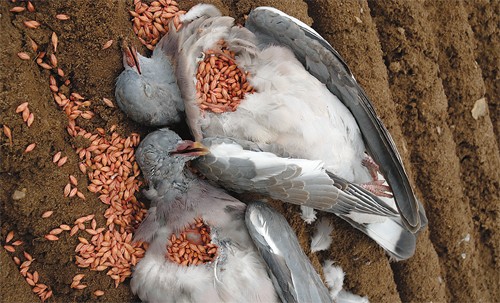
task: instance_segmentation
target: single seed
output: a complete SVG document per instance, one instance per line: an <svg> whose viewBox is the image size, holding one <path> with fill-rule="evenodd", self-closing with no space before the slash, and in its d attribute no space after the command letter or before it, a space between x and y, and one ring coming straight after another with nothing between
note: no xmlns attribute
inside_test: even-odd
<svg viewBox="0 0 500 303"><path fill-rule="evenodd" d="M62 224L58 227L65 231L70 231L71 229L71 227L70 226L65 224Z"/></svg>
<svg viewBox="0 0 500 303"><path fill-rule="evenodd" d="M23 22L25 26L29 28L34 29L38 28L40 25L40 23L36 21L32 20L28 20Z"/></svg>
<svg viewBox="0 0 500 303"><path fill-rule="evenodd" d="M32 113L30 113L28 118L26 122L28 127L30 127L34 121L34 114Z"/></svg>
<svg viewBox="0 0 500 303"><path fill-rule="evenodd" d="M108 40L103 46L102 48L103 50L108 48L113 44L113 40Z"/></svg>
<svg viewBox="0 0 500 303"><path fill-rule="evenodd" d="M106 98L103 98L104 103L108 106L112 108L113 108L115 107L113 103L110 99Z"/></svg>
<svg viewBox="0 0 500 303"><path fill-rule="evenodd" d="M11 130L8 126L4 124L3 127L3 131L6 136L9 140L10 147L11 146L13 145L12 134Z"/></svg>
<svg viewBox="0 0 500 303"><path fill-rule="evenodd" d="M106 293L105 292L101 290L95 290L93 294L97 297L102 296Z"/></svg>
<svg viewBox="0 0 500 303"><path fill-rule="evenodd" d="M51 36L51 40L53 48L54 53L57 52L58 41L58 37L56 33L54 31Z"/></svg>
<svg viewBox="0 0 500 303"><path fill-rule="evenodd" d="M44 218L49 218L53 213L53 211L47 211L43 213L41 217Z"/></svg>
<svg viewBox="0 0 500 303"><path fill-rule="evenodd" d="M30 152L36 147L36 143L31 143L33 144L28 145L25 150L24 153L26 153Z"/></svg>
<svg viewBox="0 0 500 303"><path fill-rule="evenodd" d="M69 175L69 179L72 185L73 184L75 186L79 185L78 184L78 181L77 180L73 175Z"/></svg>
<svg viewBox="0 0 500 303"><path fill-rule="evenodd" d="M29 40L32 48L34 52L37 52L38 48L38 45L33 41L35 40L32 40L29 36L28 38Z"/></svg>
<svg viewBox="0 0 500 303"><path fill-rule="evenodd" d="M63 20L63 21L65 20L69 20L70 18L68 15L64 14L57 14L56 17L58 20Z"/></svg>
<svg viewBox="0 0 500 303"><path fill-rule="evenodd" d="M66 163L67 161L67 156L62 157L57 163L58 167L60 167Z"/></svg>
<svg viewBox="0 0 500 303"><path fill-rule="evenodd" d="M26 107L22 112L22 117L24 122L27 122L30 113L29 108Z"/></svg>
<svg viewBox="0 0 500 303"><path fill-rule="evenodd" d="M24 251L23 254L25 258L29 261L33 261L33 258L28 252Z"/></svg>
<svg viewBox="0 0 500 303"><path fill-rule="evenodd" d="M26 9L23 7L17 6L12 8L8 11L15 13L23 12Z"/></svg>
<svg viewBox="0 0 500 303"><path fill-rule="evenodd" d="M69 182L65 187L63 191L65 197L68 197L71 191L71 185Z"/></svg>
<svg viewBox="0 0 500 303"><path fill-rule="evenodd" d="M72 198L73 197L75 196L78 190L76 187L72 189L71 190L68 197Z"/></svg>
<svg viewBox="0 0 500 303"><path fill-rule="evenodd" d="M6 251L13 253L15 252L15 248L13 246L9 245L5 245L3 246Z"/></svg>
<svg viewBox="0 0 500 303"><path fill-rule="evenodd" d="M7 235L5 241L7 243L8 243L13 239L14 235L14 231L10 231Z"/></svg>
<svg viewBox="0 0 500 303"><path fill-rule="evenodd" d="M28 11L31 12L35 12L35 8L33 4L32 5L31 1L28 1L27 6Z"/></svg>
<svg viewBox="0 0 500 303"><path fill-rule="evenodd" d="M20 59L25 60L29 60L31 59L29 55L30 54L28 54L25 52L20 52L18 53L17 54L17 55Z"/></svg>
<svg viewBox="0 0 500 303"><path fill-rule="evenodd" d="M58 237L54 235L49 234L44 236L47 240L51 241L55 241L59 239Z"/></svg>
<svg viewBox="0 0 500 303"><path fill-rule="evenodd" d="M54 163L58 162L61 157L61 151L57 152L53 157L53 163Z"/></svg>

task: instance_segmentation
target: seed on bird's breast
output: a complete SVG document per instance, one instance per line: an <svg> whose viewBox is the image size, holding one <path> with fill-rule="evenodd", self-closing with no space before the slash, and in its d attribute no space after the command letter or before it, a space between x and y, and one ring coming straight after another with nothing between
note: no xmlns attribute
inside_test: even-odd
<svg viewBox="0 0 500 303"><path fill-rule="evenodd" d="M226 48L221 40L222 49L218 50L210 50L206 51L204 60L199 62L196 76L197 80L196 88L197 90L197 99L199 107L203 111L207 110L216 113L221 113L231 111L235 111L247 93L254 93L255 89L249 84L247 80L250 75L237 66L235 60L235 53Z"/></svg>
<svg viewBox="0 0 500 303"><path fill-rule="evenodd" d="M172 234L167 245L167 252L165 257L171 261L185 266L196 265L212 262L218 256L218 248L216 244L211 243L210 228L205 224L201 218L198 218L178 235Z"/></svg>

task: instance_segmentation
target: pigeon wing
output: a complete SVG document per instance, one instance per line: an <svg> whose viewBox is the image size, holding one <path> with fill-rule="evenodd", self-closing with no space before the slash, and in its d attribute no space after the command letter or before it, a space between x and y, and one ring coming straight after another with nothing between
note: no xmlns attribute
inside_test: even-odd
<svg viewBox="0 0 500 303"><path fill-rule="evenodd" d="M283 302L331 302L328 291L307 257L303 251L294 232L283 216L266 204L261 202L251 202L247 207L245 218L245 222L250 235L263 258L267 264L271 274L275 287Z"/></svg>
<svg viewBox="0 0 500 303"><path fill-rule="evenodd" d="M273 8L261 7L252 11L249 15L245 25L250 30L256 35L262 45L279 44L289 47L310 73L326 85L331 92L337 96L352 113L360 128L369 153L380 166L381 171L391 187L399 210L403 219L404 224L413 232L418 231L421 223L418 203L415 197L396 147L389 133L376 114L367 95L359 85L353 76L347 65L338 52L324 39L315 31L304 23Z"/></svg>

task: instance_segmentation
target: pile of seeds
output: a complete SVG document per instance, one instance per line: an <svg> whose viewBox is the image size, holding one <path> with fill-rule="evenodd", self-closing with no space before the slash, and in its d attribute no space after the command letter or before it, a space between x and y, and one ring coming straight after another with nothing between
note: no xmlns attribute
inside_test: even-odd
<svg viewBox="0 0 500 303"><path fill-rule="evenodd" d="M218 249L216 244L211 243L210 228L205 224L201 218L197 218L196 221L183 231L181 232L179 236L172 234L169 242L167 245L167 252L166 257L173 262L186 266L193 265L197 265L210 262L216 258Z"/></svg>
<svg viewBox="0 0 500 303"><path fill-rule="evenodd" d="M81 172L88 177L89 185L78 175L69 175L69 181L61 192L66 198L79 198L86 201L85 192L93 192L98 194L101 202L110 207L103 213L105 226L99 226L95 217L100 215L91 214L76 219L73 224L61 224L49 231L44 237L47 241L58 241L65 231L71 236L77 235L79 242L75 249L75 262L77 266L96 271L107 271L107 275L114 280L116 287L127 278L131 276L131 269L145 254L146 244L132 242L133 232L143 219L147 211L144 205L133 196L139 189L141 183L138 179L140 171L135 159L134 148L140 143L139 135L134 133L127 137L122 137L116 131L116 125L112 125L108 130L98 128L90 132L79 126L79 122L92 119L95 115L91 108L93 101L87 100L79 94L71 91L71 81L61 67L56 56L58 50L58 35L53 31L48 45L40 46L28 36L27 39L33 51L32 55L26 52L18 52L19 59L27 61L33 58L40 67L49 72L48 83L55 102L68 118L67 131L71 137L80 137L80 147L74 147L81 161L78 165ZM20 268L21 273L32 287L34 292L44 301L53 295L53 290L48 286L39 282L41 278L38 272L29 273L29 266L34 260L28 253L24 252L26 261L22 262L20 256L13 256L13 260ZM28 127L37 122L27 102L23 102L16 109ZM51 160L58 168L65 164L74 165L61 151L55 151ZM15 255L17 246L22 245L20 240L10 243L14 234L9 232L3 249ZM89 287L81 282L85 274L77 274L70 283L72 289L79 290ZM13 137L11 129L7 125L3 125L3 131L12 146ZM26 21L25 26L33 30L42 25L35 21ZM46 210L41 217L45 219L54 215L54 210ZM113 101L103 97L104 105L114 108ZM69 16L62 14L55 16L60 21L69 20ZM14 7L10 12L17 13L24 11L24 7ZM112 38L103 45L102 50L109 48L113 42ZM31 143L24 152L30 152L36 147L36 143ZM92 291L95 297L104 295L103 290ZM28 11L33 12L35 7L28 1ZM178 5L172 1L166 1L167 5Z"/></svg>
<svg viewBox="0 0 500 303"><path fill-rule="evenodd" d="M134 0L135 10L129 12L132 17L133 26L133 30L143 45L145 45L148 49L153 50L155 46L164 34L168 33L168 24L172 19L177 30L179 30L181 25L179 18L179 15L184 14L186 11L180 11L177 2L172 0L166 0L152 1L149 5L138 0Z"/></svg>
<svg viewBox="0 0 500 303"><path fill-rule="evenodd" d="M74 251L78 254L75 258L77 266L98 271L108 270L107 274L114 280L116 287L127 278L131 276L131 268L144 256L145 250L144 244L139 242L132 242L132 233L144 218L146 213L145 206L136 199L134 195L139 189L141 183L137 178L141 172L135 160L135 147L140 143L139 135L134 133L130 137L124 138L115 132L116 126L112 126L108 133L102 128L97 128L95 133L88 132L76 124L76 118L90 119L95 115L89 110L81 110L82 106L90 106L91 102L76 93L72 93L69 99L60 93L54 93L54 98L56 102L64 111L68 117L68 124L67 131L71 136L85 138L90 144L87 148L80 147L75 150L82 161L78 165L81 172L87 175L90 183L87 187L88 191L97 193L101 202L110 206L104 213L106 220L106 228L102 227L98 228L96 222L91 215L77 219L70 233L71 236L81 230L92 236L90 240L83 237L78 237L80 242ZM65 187L64 195L69 191L68 198L76 195L85 200L76 189L78 184L72 175L69 182ZM85 227L83 223L92 220L90 228ZM54 230L48 235L53 240ZM103 102L108 105L111 101L107 99ZM84 289L81 285L77 289ZM71 185L75 186L72 190Z"/></svg>
<svg viewBox="0 0 500 303"><path fill-rule="evenodd" d="M235 53L224 47L219 51L208 50L205 54L205 59L199 62L196 78L197 80L196 88L197 92L196 95L199 106L202 110L208 110L217 113L221 113L229 111L235 111L242 99L244 99L246 93L251 93L255 92L254 88L246 81L249 73L241 70L235 63Z"/></svg>

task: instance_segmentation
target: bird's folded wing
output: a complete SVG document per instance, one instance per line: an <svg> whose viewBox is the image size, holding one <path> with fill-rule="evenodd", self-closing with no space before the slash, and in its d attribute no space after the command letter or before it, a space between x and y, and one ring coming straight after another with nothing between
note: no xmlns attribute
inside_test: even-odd
<svg viewBox="0 0 500 303"><path fill-rule="evenodd" d="M278 44L289 47L310 73L326 85L330 91L338 97L349 109L357 121L370 154L379 165L394 194L395 200L404 222L411 231L417 231L420 227L420 221L419 206L411 187L398 152L389 133L376 114L367 96L354 78L347 65L337 51L313 29L296 19L287 15L277 9L266 7L261 7L252 11L249 15L245 25L250 30L257 36L261 45L274 45Z"/></svg>
<svg viewBox="0 0 500 303"><path fill-rule="evenodd" d="M362 188L326 171L323 162L318 160L297 159L280 157L271 152L259 151L259 147L255 143L238 140L215 138L205 138L202 143L210 148L210 153L193 161L193 165L210 180L216 182L227 189L237 192L256 192L285 202L307 206L339 215L348 215L352 213L359 213L383 216L398 216L397 212L384 202ZM267 150L280 150L280 148L268 144L261 147ZM245 145L248 150L243 148L241 144Z"/></svg>
<svg viewBox="0 0 500 303"><path fill-rule="evenodd" d="M249 233L255 244L269 268L275 287L283 302L331 302L328 291L324 284L300 246L297 237L283 216L266 204L259 202L252 202L247 207L245 220Z"/></svg>

